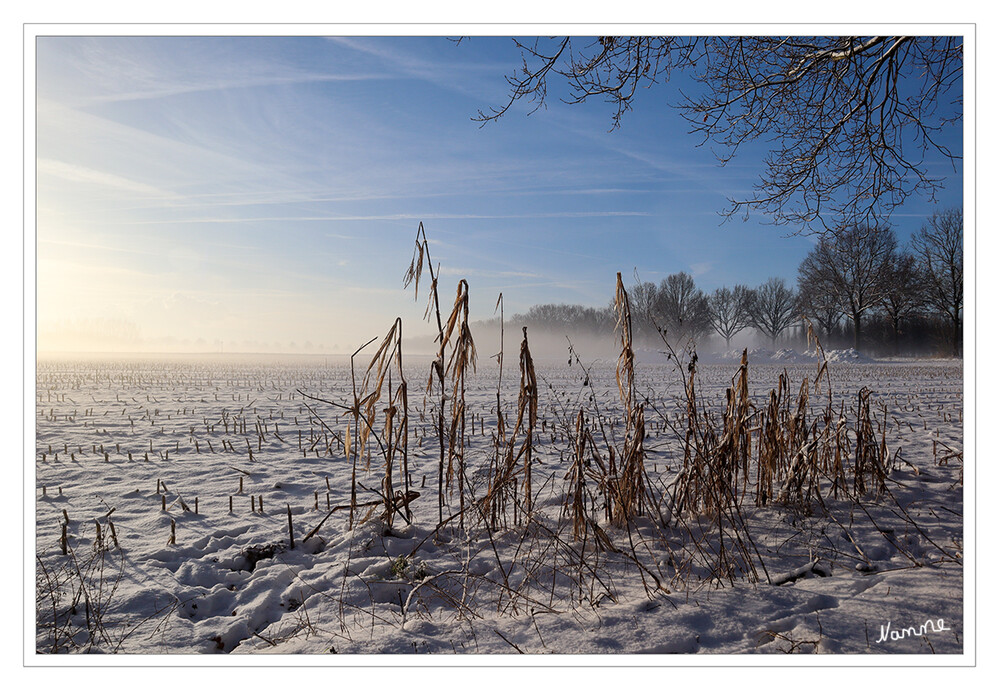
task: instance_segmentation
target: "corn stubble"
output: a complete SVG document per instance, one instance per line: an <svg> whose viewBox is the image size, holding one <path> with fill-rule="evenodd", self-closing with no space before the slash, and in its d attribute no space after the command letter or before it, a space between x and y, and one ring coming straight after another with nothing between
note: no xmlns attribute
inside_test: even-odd
<svg viewBox="0 0 999 690"><path fill-rule="evenodd" d="M525 326L519 350L519 383L515 413L505 416L503 398L502 294L496 302L501 328L495 418L490 424L491 452L488 457L469 458L469 434L476 430L465 401L469 376L476 368L476 348L469 325L469 285L460 279L448 317L442 315L438 292L440 269L433 264L422 222L404 281L418 297L423 270L430 274L425 318L437 326L437 347L424 392L437 442L437 522L431 536L440 542L486 543L498 567L499 579L490 579L461 568L432 576L412 592L403 615L426 596L454 602L456 596L444 583L461 579L461 612L473 601L487 601L503 613L550 610L567 596L589 607L616 596L614 581L621 568L639 576L650 599L704 582L723 587L739 580L773 582L765 555L749 527L756 512L776 508L798 515L831 514L830 501L857 505L883 497L894 462L887 446L887 413L872 413L872 392L860 390L854 409L835 409L824 352L808 325L819 359L815 377L805 377L794 396L787 371L780 374L774 388L760 399L750 396L748 355L745 351L720 406L704 400L698 389L697 356L691 347L678 354L662 330L663 342L677 369L683 394L673 404L638 394L629 295L618 273L614 301L619 352L615 373L618 399L611 414L605 414L596 395L580 395L578 407L552 405L555 424L539 427L540 387ZM382 518L391 531L394 515L413 520L410 504L420 495L409 486L409 403L402 356L402 321L397 319L375 352L352 403L337 405L349 419L344 450L356 471L359 460L370 463L370 447L377 447L382 461ZM649 463L664 464L669 459L646 447L648 419L672 434L679 461L673 472L649 474ZM569 342L570 361L582 369L584 390L593 379ZM561 508L556 516L539 509L540 497L553 497ZM358 502L352 478L351 527ZM498 541L517 544L501 556ZM548 466L555 452L559 458L558 470ZM545 471L539 471L539 452L544 452ZM480 417L479 434L485 434L485 419ZM824 394L819 406L809 396ZM479 483L469 480L480 469Z"/></svg>

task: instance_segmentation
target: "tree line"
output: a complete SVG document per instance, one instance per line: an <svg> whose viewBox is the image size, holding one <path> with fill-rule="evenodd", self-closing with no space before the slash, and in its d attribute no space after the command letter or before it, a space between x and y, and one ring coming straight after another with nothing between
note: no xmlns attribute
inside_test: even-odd
<svg viewBox="0 0 999 690"><path fill-rule="evenodd" d="M771 277L759 286L724 286L707 293L697 288L693 277L685 272L672 273L659 283L639 281L629 289L635 341L653 347L665 337L671 345L704 344L713 336L722 339L728 349L735 338L755 334L775 350L778 344L802 348L808 322L827 348L848 346L874 354L946 354L961 356L963 315L963 212L957 208L933 214L906 246L900 246L894 230L886 226L855 225L822 237L799 265L795 284L781 277ZM525 326L571 334L605 332L614 326L613 307L598 308L561 304L542 304L512 318Z"/></svg>

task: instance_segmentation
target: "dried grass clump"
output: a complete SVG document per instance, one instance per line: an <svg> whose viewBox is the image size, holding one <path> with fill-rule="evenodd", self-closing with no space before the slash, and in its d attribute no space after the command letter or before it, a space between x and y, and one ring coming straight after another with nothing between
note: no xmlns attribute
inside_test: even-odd
<svg viewBox="0 0 999 690"><path fill-rule="evenodd" d="M876 422L871 415L870 402L871 390L866 387L858 391L857 409L856 442L853 471L853 488L855 497L860 498L869 491L873 491L878 498L884 495L886 488L886 479L891 467L891 457L887 449L885 434L887 423L880 425L880 440L876 426Z"/></svg>
<svg viewBox="0 0 999 690"><path fill-rule="evenodd" d="M419 282L425 264L432 279L428 292L428 302L424 318L429 320L432 312L436 320L439 348L437 356L432 365L426 393L432 394L433 385L436 378L439 395L436 406L436 422L435 429L438 439L439 455L437 483L438 507L438 525L444 524L444 467L447 450L445 430L445 374L444 361L446 342L440 308L438 289L438 279L430 255L429 246L424 227L421 221L417 232L413 257L404 277L404 287L414 286L414 298L418 299Z"/></svg>
<svg viewBox="0 0 999 690"><path fill-rule="evenodd" d="M744 350L738 372L726 392L726 405L721 419L704 409L696 390L696 355L690 360L684 383L685 399L685 427L683 431L683 465L672 487L671 516L691 537L693 549L712 567L712 576L719 581L733 582L738 573L744 573L754 582L760 580L758 563L766 576L766 567L757 549L742 512L745 496L750 494L750 464L755 413L748 391L748 358Z"/></svg>
<svg viewBox="0 0 999 690"><path fill-rule="evenodd" d="M391 528L394 514L402 507L405 511L401 515L408 523L411 519L408 457L409 413L407 385L403 371L402 343L403 335L401 318L397 318L374 355L365 373L362 384L363 395L361 401L364 425L359 436L359 444L366 448L371 435L377 440L384 461L381 494L385 508L387 526ZM401 472L403 489L396 492L394 475L397 466ZM376 431L380 413L383 417L383 429L380 434ZM397 382L393 388L393 372Z"/></svg>
<svg viewBox="0 0 999 690"><path fill-rule="evenodd" d="M459 523L463 526L466 503L467 485L465 448L467 419L465 398L467 374L470 366L474 373L476 362L476 352L474 342L468 324L468 284L463 278L458 285L455 301L441 341L441 357L448 342L455 336L452 352L445 370L445 376L450 378L452 390L451 397L450 423L448 437L448 458L445 479L445 486L448 491L453 491L454 478L457 476L460 518Z"/></svg>
<svg viewBox="0 0 999 690"><path fill-rule="evenodd" d="M644 406L636 401L634 374L634 359L630 302L619 272L618 274L614 305L617 316L616 329L619 335L621 346L616 372L616 378L625 418L625 438L616 464L613 450L609 456L609 474L607 481L610 493L610 518L613 525L620 527L626 525L636 517L644 514L647 500L645 482L645 455L644 442L646 433Z"/></svg>
<svg viewBox="0 0 999 690"><path fill-rule="evenodd" d="M596 515L601 512L604 520L616 528L629 527L635 519L647 513L651 502L645 465L646 453L645 447L646 427L644 403L638 402L635 386L634 359L631 310L628 294L618 272L614 305L617 317L615 329L621 345L615 375L623 416L624 436L618 445L604 423L600 420L598 429L589 427L584 409L579 410L572 427L566 422L566 435L573 443L570 467L565 477L567 486L563 499L563 515L570 518L573 540L585 542L590 531L596 532L598 546L609 547L609 540L596 521ZM574 358L582 365L570 342L570 366ZM595 408L595 419L604 420L599 408ZM584 386L593 378L586 372Z"/></svg>
<svg viewBox="0 0 999 690"><path fill-rule="evenodd" d="M358 387L354 360L360 352L375 340L369 340L351 355L352 401L349 405L307 394L299 390L303 398L327 404L341 411L339 415L347 417L343 443L344 454L351 464L351 499L349 505L348 528L354 528L358 508L374 505L370 502L359 503L357 495L357 471L360 460L370 469L372 441L376 445L382 460L382 477L379 490L372 489L384 507L382 518L390 530L396 514L400 514L407 523L412 519L409 504L420 495L410 489L408 457L409 429L408 388L403 371L402 342L402 320L397 318L374 354ZM331 435L337 436L312 405L305 404L313 418ZM397 491L395 475L397 468L402 478L402 489ZM330 509L327 518L337 510L341 507Z"/></svg>
<svg viewBox="0 0 999 690"><path fill-rule="evenodd" d="M566 477L566 491L563 503L563 514L568 516L572 525L572 537L574 541L583 541L587 537L589 517L586 506L589 495L586 484L588 470L591 464L591 457L595 457L598 466L602 465L598 455L595 451L595 445L592 434L585 424L583 410L579 410L576 420L572 462Z"/></svg>
<svg viewBox="0 0 999 690"><path fill-rule="evenodd" d="M432 395L436 381L438 391L436 428L439 445L438 488L439 526L444 523L444 510L446 495L453 495L456 477L459 502L459 524L463 525L466 506L466 499L469 489L466 485L465 462L466 414L465 394L467 373L470 367L474 373L476 365L476 349L469 326L468 285L464 278L459 282L454 303L446 324L441 317L438 289L438 274L434 269L424 228L420 222L413 257L404 277L404 286L414 285L414 292L418 295L419 282L425 263L431 276L431 284L425 318L429 319L432 310L438 327L438 353L432 365L427 387L427 395ZM446 381L450 378L450 422L446 425L445 410L448 397ZM451 355L447 358L447 349L451 344Z"/></svg>
<svg viewBox="0 0 999 690"><path fill-rule="evenodd" d="M787 372L779 374L777 387L770 392L767 405L761 410L756 505L762 507L774 502L806 506L810 500L818 497L819 441L828 436L818 432L818 421L807 424L809 396L809 379L803 380L792 411ZM826 421L832 417L825 415Z"/></svg>
<svg viewBox="0 0 999 690"><path fill-rule="evenodd" d="M523 326L523 338L520 349L520 380L516 421L508 438L503 437L502 454L482 502L483 510L492 529L508 525L508 512L513 508L513 523L520 524L522 515L530 516L533 509L532 466L538 411L538 387L536 373L528 341L527 328ZM518 482L523 488L523 502L518 506Z"/></svg>
<svg viewBox="0 0 999 690"><path fill-rule="evenodd" d="M790 393L787 372L780 373L776 386L766 396L766 404L757 409L749 399L747 352L743 353L740 369L726 393L726 409L720 421L704 411L694 389L696 356L691 362L685 383L686 427L683 435L684 461L674 492L674 510L712 514L741 506L745 493L752 492L756 508L778 503L808 513L827 496L835 498L847 491L858 501L870 490L882 496L891 463L886 441L887 417L880 423L870 412L870 389L860 390L852 430L845 409L834 410L828 367L821 345L808 323L808 337L820 355L815 379L804 378L795 398ZM823 375L827 388L826 402L813 417L810 390L820 391ZM852 485L847 478L847 459L852 454ZM851 451L851 432L857 446Z"/></svg>

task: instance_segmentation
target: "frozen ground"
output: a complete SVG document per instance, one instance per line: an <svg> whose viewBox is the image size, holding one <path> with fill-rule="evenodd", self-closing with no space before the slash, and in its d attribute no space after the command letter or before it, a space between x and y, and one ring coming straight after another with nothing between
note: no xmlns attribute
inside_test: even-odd
<svg viewBox="0 0 999 690"><path fill-rule="evenodd" d="M601 549L574 541L562 505L576 409L600 410L612 437L621 407L612 364L594 364L588 375L565 361L538 363L540 397L534 519L491 532L453 520L438 530L437 451L432 408L422 400L430 360L410 359L410 479L420 497L412 502L412 525L397 517L390 531L379 518L379 507L360 507L349 530L349 506L351 468L340 442L347 424L336 409L307 400L300 392L343 402L351 398L350 371L344 359L303 357L266 361L232 355L221 358L42 360L38 363L35 460L36 567L36 651L65 652L291 654L518 654L747 653L950 654L964 651L963 550L963 399L961 362L830 365L836 408L848 411L866 385L894 462L889 496L828 500L822 511L745 505L744 518L758 556L755 573L713 571L712 517L698 514L681 523L650 515L624 530L599 521L608 541ZM647 399L646 466L652 491L664 495L683 455L671 426L683 380L671 364L643 364L638 369L638 389ZM469 488L481 496L495 428L496 366L484 361L467 387ZM750 391L760 405L786 367L793 392L815 364L750 364ZM700 396L721 405L737 364L712 364L699 367ZM376 456L358 475L357 503L377 502L382 469ZM515 415L518 374L507 364L501 398L507 417ZM444 510L454 515L456 498Z"/></svg>

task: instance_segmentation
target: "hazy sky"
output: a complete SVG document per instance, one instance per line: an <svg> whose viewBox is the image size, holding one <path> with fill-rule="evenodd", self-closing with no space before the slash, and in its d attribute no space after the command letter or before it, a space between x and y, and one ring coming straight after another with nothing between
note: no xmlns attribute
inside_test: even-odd
<svg viewBox="0 0 999 690"><path fill-rule="evenodd" d="M721 224L727 196L748 196L759 171L751 150L723 169L666 102L669 88L644 91L618 131L610 132L610 110L601 104L562 105L553 90L549 107L528 116L524 107L483 128L471 119L478 110L503 103L508 90L503 76L521 63L509 38L472 38L457 44L444 38L132 38L44 37L37 39L37 309L39 350L350 351L403 317L408 335L427 333L423 307L402 284L419 222L424 221L434 260L442 265L441 301L451 300L459 278L469 279L473 319L490 317L502 291L508 315L545 301L605 306L613 295L615 273L657 282L670 273L687 270L704 290L737 283L758 284L773 274L792 278L813 242L753 218ZM893 219L903 241L934 209L920 198ZM961 205L961 176L931 162L931 172L950 175L940 206Z"/></svg>

